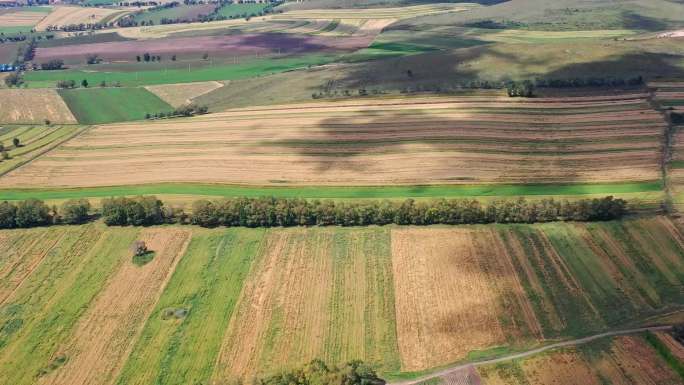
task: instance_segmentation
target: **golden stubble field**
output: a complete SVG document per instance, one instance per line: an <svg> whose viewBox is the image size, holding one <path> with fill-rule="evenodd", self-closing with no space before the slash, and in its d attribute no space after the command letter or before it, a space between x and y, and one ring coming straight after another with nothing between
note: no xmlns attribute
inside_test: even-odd
<svg viewBox="0 0 684 385"><path fill-rule="evenodd" d="M97 126L29 165L0 178L4 185L14 187L94 186L168 182L200 182L268 185L351 185L597 182L652 181L660 178L660 148L665 124L660 114L648 106L643 94L627 94L612 97L517 100L475 97L406 99L376 99L239 109L192 118Z"/></svg>

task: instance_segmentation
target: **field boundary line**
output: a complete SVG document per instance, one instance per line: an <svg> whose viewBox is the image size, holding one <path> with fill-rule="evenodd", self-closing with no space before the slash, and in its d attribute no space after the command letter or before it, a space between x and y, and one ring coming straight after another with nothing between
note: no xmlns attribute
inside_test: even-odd
<svg viewBox="0 0 684 385"><path fill-rule="evenodd" d="M574 346L585 344L601 338L624 335L635 334L650 331L664 331L673 329L673 325L666 325L662 326L655 326L609 331L581 338L559 342L522 352L514 353L500 357L463 363L426 375L410 380L387 383L390 385L414 385L425 381L455 373L469 368L499 363L532 356L544 352L565 347Z"/></svg>

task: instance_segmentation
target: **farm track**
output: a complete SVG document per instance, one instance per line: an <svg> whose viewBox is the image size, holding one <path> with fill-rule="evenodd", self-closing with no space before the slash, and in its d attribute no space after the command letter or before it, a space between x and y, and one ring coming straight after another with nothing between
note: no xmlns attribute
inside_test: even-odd
<svg viewBox="0 0 684 385"><path fill-rule="evenodd" d="M462 363L434 373L416 378L412 380L392 382L388 385L412 385L421 383L436 378L445 377L468 369L474 367L496 364L533 356L540 353L561 348L582 345L602 338L640 333L648 331L655 332L660 332L672 329L671 325L657 326L618 330L610 331L568 341L559 342L522 352L509 354L504 356L491 359L473 361L468 363Z"/></svg>

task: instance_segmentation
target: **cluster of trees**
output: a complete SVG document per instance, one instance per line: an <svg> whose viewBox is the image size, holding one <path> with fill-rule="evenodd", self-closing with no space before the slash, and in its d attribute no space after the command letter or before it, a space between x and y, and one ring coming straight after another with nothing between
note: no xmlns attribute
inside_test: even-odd
<svg viewBox="0 0 684 385"><path fill-rule="evenodd" d="M46 27L46 31L63 31L67 32L84 31L100 30L113 27L115 25L112 23L78 23L80 24L56 25L51 25Z"/></svg>
<svg viewBox="0 0 684 385"><path fill-rule="evenodd" d="M9 75L5 77L4 81L7 86L11 88L14 87L20 87L24 82L20 72L16 71L18 72L13 72L9 74Z"/></svg>
<svg viewBox="0 0 684 385"><path fill-rule="evenodd" d="M178 117L188 117L196 115L206 114L208 111L208 106L199 106L195 104L189 104L177 108L172 111L168 112L160 112L152 114L147 113L145 117L147 119L158 119Z"/></svg>
<svg viewBox="0 0 684 385"><path fill-rule="evenodd" d="M60 80L56 83L56 87L58 88L65 89L71 89L76 87L76 83L75 80L71 79L69 80Z"/></svg>
<svg viewBox="0 0 684 385"><path fill-rule="evenodd" d="M550 79L538 78L534 80L534 86L540 88L570 88L593 87L613 87L636 86L644 85L644 80L642 76L637 76L635 77L623 78L613 77L599 78L601 77L582 78Z"/></svg>
<svg viewBox="0 0 684 385"><path fill-rule="evenodd" d="M53 59L49 61L44 63L40 63L40 68L43 70L58 70L63 69L64 63L64 61L60 59Z"/></svg>
<svg viewBox="0 0 684 385"><path fill-rule="evenodd" d="M453 200L443 199L424 202L417 202L409 198L403 202L387 201L345 202L276 198L236 198L219 201L202 200L194 202L190 219L191 223L205 227L224 226L266 227L285 226L327 226L334 225L349 226L384 225L388 224L409 225L501 223L528 223L558 221L594 221L618 219L627 213L626 201L609 197L599 199L587 199L570 202L566 201L561 202L550 199L532 202L523 199L498 201L492 202L485 205L475 200Z"/></svg>
<svg viewBox="0 0 684 385"><path fill-rule="evenodd" d="M361 361L351 361L339 367L329 366L321 360L314 360L302 367L267 377L255 380L255 385L319 385L323 384L328 385L385 385L386 382L378 376L374 369L369 365Z"/></svg>
<svg viewBox="0 0 684 385"><path fill-rule="evenodd" d="M136 198L125 198L127 197L104 199L102 202L102 217L106 225L126 226L124 225L144 226L165 223L174 219L176 215L170 210L165 208L162 202L153 196L149 196L145 197L141 196Z"/></svg>
<svg viewBox="0 0 684 385"><path fill-rule="evenodd" d="M508 83L506 86L507 93L509 97L534 97L534 85L531 81L527 80L526 81L518 82L513 81Z"/></svg>
<svg viewBox="0 0 684 385"><path fill-rule="evenodd" d="M151 62L157 61L161 61L161 56L157 55L150 55L150 53L145 52L142 56L138 55L136 57L136 61L139 62L143 61L148 62L153 61ZM175 54L172 58L173 61L175 61Z"/></svg>
<svg viewBox="0 0 684 385"><path fill-rule="evenodd" d="M670 112L670 119L672 123L677 125L680 124L684 124L684 113Z"/></svg>
<svg viewBox="0 0 684 385"><path fill-rule="evenodd" d="M59 209L55 206L51 207L47 206L43 201L35 199L30 199L16 203L4 202L0 203L0 228L4 229L17 228L25 228L55 224L77 224L84 223L89 220L90 203L84 199L66 201Z"/></svg>
<svg viewBox="0 0 684 385"><path fill-rule="evenodd" d="M133 198L124 197L104 199L102 203L101 215L106 225L113 226L144 226L168 223L193 224L205 227L227 226L236 227L340 226L357 226L394 224L406 225L510 223L528 223L558 221L597 221L619 219L627 213L626 201L612 197L579 200L571 202L548 199L532 202L522 199L497 201L486 204L473 200L442 199L423 202L407 199L400 202L394 201L337 202L330 200L312 200L265 197L261 198L234 198L217 201L199 200L192 204L192 212L189 216L181 209L168 207L154 196L142 196ZM16 228L40 226L59 223L78 224L92 219L90 203L84 199L66 201L60 208L48 206L40 200L30 199L16 204L7 202L0 203L0 228Z"/></svg>

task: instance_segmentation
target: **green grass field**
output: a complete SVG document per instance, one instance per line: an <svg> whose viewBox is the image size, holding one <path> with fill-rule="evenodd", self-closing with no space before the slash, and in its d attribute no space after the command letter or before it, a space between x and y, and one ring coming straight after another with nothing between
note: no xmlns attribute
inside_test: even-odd
<svg viewBox="0 0 684 385"><path fill-rule="evenodd" d="M78 121L83 124L95 124L145 119L146 114L173 111L172 107L155 95L143 88L91 88L87 89L59 90L60 94Z"/></svg>
<svg viewBox="0 0 684 385"><path fill-rule="evenodd" d="M207 338L207 336L220 336L227 327L246 277L260 248L265 231L258 230L231 229L227 230L199 231L194 235L186 253L145 326L141 338L133 351L117 381L121 385L137 383L189 384L206 383L211 377L221 345L221 338ZM170 309L185 309L189 314L180 322L173 317L165 317L164 313Z"/></svg>
<svg viewBox="0 0 684 385"><path fill-rule="evenodd" d="M0 189L0 200L22 200L30 197L47 200L89 197L93 198L126 195L189 195L223 197L234 197L243 196L248 197L269 196L291 198L367 199L376 198L406 198L457 197L518 196L581 195L647 193L662 191L661 182L643 182L641 183L538 185L529 184L523 185L455 185L409 186L357 187L335 187L321 186L299 187L264 187L212 184L158 184L84 188L44 189Z"/></svg>
<svg viewBox="0 0 684 385"><path fill-rule="evenodd" d="M229 18L246 17L254 15L258 15L263 9L267 7L267 3L252 3L234 4L230 3L232 4L227 4L220 8L219 15Z"/></svg>
<svg viewBox="0 0 684 385"><path fill-rule="evenodd" d="M76 70L46 71L33 71L26 74L25 78L30 88L53 88L59 80L73 80L79 83L85 78L92 86L97 85L104 81L108 84L118 82L123 86L129 87L149 85L183 83L192 82L241 79L282 72L304 67L313 66L329 63L335 58L331 55L321 54L311 54L292 58L246 59L238 64L212 66L195 69L178 69L132 72L95 72Z"/></svg>

